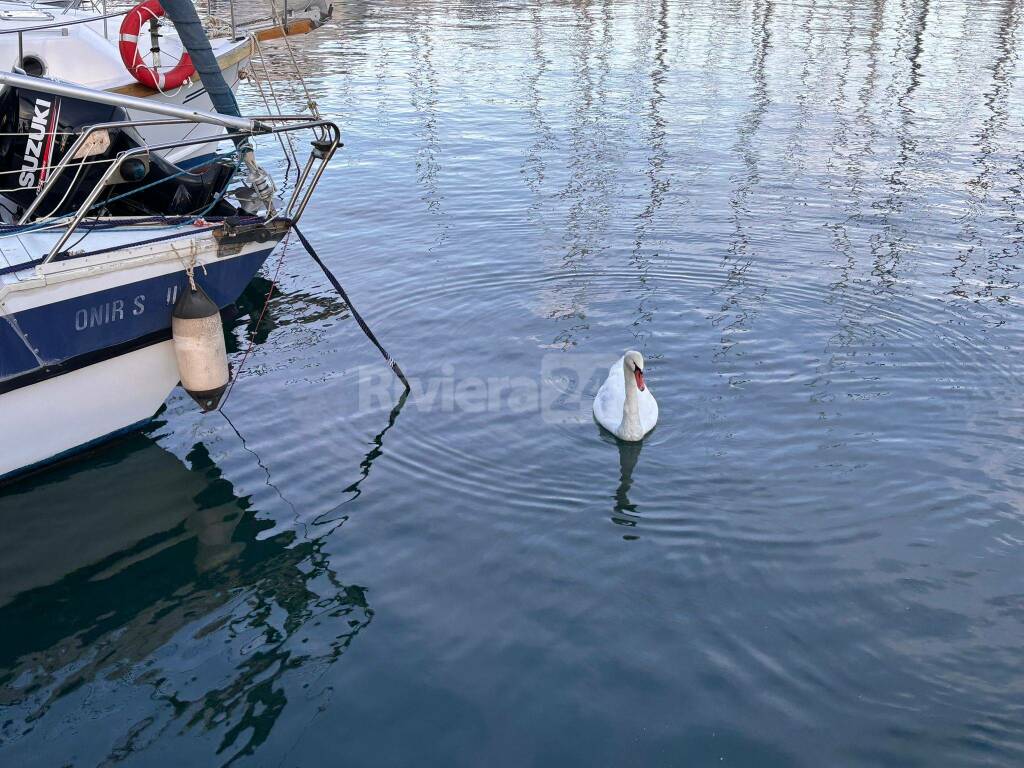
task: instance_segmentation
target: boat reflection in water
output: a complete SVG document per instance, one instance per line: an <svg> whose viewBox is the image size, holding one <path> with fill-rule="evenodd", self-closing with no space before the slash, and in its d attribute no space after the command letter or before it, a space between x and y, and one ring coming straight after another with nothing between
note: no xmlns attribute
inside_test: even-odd
<svg viewBox="0 0 1024 768"><path fill-rule="evenodd" d="M0 490L0 654L0 741L11 764L27 765L51 755L74 755L85 764L97 764L150 742L159 734L211 732L223 760L251 753L267 738L295 688L313 684L373 618L363 586L341 584L322 548L323 538L304 540L293 529L267 534L276 524L258 515L249 496L238 495L201 442L194 445L183 462L141 433L107 448L96 461L72 463ZM104 717L103 729L81 728L82 722ZM331 694L314 690L304 690L304 697Z"/></svg>

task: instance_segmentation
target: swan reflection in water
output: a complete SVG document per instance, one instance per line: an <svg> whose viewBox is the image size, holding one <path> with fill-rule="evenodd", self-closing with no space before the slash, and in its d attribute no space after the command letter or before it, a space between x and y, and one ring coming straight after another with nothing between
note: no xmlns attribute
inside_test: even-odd
<svg viewBox="0 0 1024 768"><path fill-rule="evenodd" d="M290 529L267 535L277 524L268 513L258 514L251 496L238 494L203 443L196 443L182 462L143 433L113 445L87 462L74 462L0 490L0 627L0 710L0 744L13 765L25 757L76 753L92 765L112 759L109 730L92 745L82 738L79 722L115 709L131 713L139 695L162 704L117 725L114 751L120 754L170 731L198 729L218 733L221 756L228 761L251 754L266 740L292 695L301 687L312 687L374 618L364 586L343 583L323 548L325 536L307 539ZM360 467L363 477L380 449L380 436ZM331 696L330 687L304 691L303 695Z"/></svg>
<svg viewBox="0 0 1024 768"><path fill-rule="evenodd" d="M638 506L630 500L629 493L633 484L633 473L637 464L643 445L642 441L630 442L619 440L601 429L601 438L605 443L616 446L619 456L619 477L618 484L612 497L614 501L611 519L614 524L631 528L636 528L639 518ZM623 538L627 540L633 540L640 538L634 533L626 533Z"/></svg>

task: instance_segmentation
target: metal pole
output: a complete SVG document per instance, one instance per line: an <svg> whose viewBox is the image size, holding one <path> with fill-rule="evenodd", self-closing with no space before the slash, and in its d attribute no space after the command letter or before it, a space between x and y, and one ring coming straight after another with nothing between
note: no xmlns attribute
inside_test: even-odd
<svg viewBox="0 0 1024 768"><path fill-rule="evenodd" d="M100 194L106 187L110 178L116 173L127 158L132 156L149 153L145 148L137 148L123 153L115 159L99 181L91 191L70 223L47 256L43 259L42 264L47 264L58 254L63 246L70 238L74 231L92 206Z"/></svg>
<svg viewBox="0 0 1024 768"><path fill-rule="evenodd" d="M107 0L103 0L102 5L102 12L104 15L103 22L103 26L104 38L108 40L108 29L107 8Z"/></svg>
<svg viewBox="0 0 1024 768"><path fill-rule="evenodd" d="M159 30L159 21L154 17L149 20L152 60L152 66L155 72L161 65L160 59Z"/></svg>
<svg viewBox="0 0 1024 768"><path fill-rule="evenodd" d="M267 126L258 120L187 108L151 98L140 98L97 90L73 84L8 72L0 72L0 85L22 88L119 107L145 113L155 114L195 122L205 123L242 131L260 133L268 130Z"/></svg>
<svg viewBox="0 0 1024 768"><path fill-rule="evenodd" d="M236 18L235 11L235 7L234 0L229 1L230 10L231 38L233 42L237 40Z"/></svg>
<svg viewBox="0 0 1024 768"><path fill-rule="evenodd" d="M77 160L86 161L87 156L77 157L78 150L86 144L91 136L102 131L121 130L129 127L136 128L147 126L183 124L181 120L174 118L167 118L158 120L134 121L128 122L122 121L94 124L83 131L62 158L57 165L53 167L35 198L24 212L18 224L22 225L28 223L45 198L47 194L72 161Z"/></svg>

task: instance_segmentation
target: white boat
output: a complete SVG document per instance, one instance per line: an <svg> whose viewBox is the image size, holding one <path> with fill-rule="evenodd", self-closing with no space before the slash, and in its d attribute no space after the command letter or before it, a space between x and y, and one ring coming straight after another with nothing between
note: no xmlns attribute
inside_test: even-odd
<svg viewBox="0 0 1024 768"><path fill-rule="evenodd" d="M224 156L203 168L185 171L158 156L165 146L141 143L133 121L108 122L80 128L75 142L49 160L50 174L35 193L30 205L14 200L21 214L17 222L0 226L0 457L0 478L49 462L149 420L180 379L170 329L171 312L180 291L188 288L190 275L220 308L232 303L301 214L339 140L338 128L328 121L278 117L247 119L160 105L166 121L181 128L193 122L234 131ZM265 182L259 207L253 207L252 191L261 172L246 144L233 143L255 135L303 130L313 133L312 151L286 205L276 211ZM140 107L137 99L24 76L0 73L0 83L25 113L46 96L50 109L68 114L86 104L104 104L122 110ZM220 174L224 164L244 165L250 186L229 189L232 173ZM51 123L47 137L75 126Z"/></svg>

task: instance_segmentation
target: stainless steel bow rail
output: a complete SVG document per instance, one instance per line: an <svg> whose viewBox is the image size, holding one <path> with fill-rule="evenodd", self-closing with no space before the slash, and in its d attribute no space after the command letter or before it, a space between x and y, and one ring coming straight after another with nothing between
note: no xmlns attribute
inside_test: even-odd
<svg viewBox="0 0 1024 768"><path fill-rule="evenodd" d="M340 144L340 130L333 122L300 115L274 115L243 118L191 109L147 99L142 99L24 75L0 72L0 85L23 88L58 96L80 99L167 116L161 119L108 122L87 127L53 168L33 201L20 218L19 224L25 226L41 224L40 228L64 227L64 231L41 264L47 264L59 253L94 206L102 192L121 178L121 170L131 160L148 158L152 153L196 145L231 142L239 153L253 152L248 138L309 130L313 135L311 149L286 206L275 213L268 204L268 222L283 219L293 224L300 219L328 163ZM75 213L33 219L48 194L70 167L81 167L94 152L89 151L92 138L113 130L158 125L194 124L204 123L231 130L220 137L207 136L136 147L104 160L109 166Z"/></svg>
<svg viewBox="0 0 1024 768"><path fill-rule="evenodd" d="M301 115L272 115L243 118L191 109L147 99L141 99L25 75L0 72L0 85L28 89L53 95L87 100L164 116L158 119L109 122L87 126L51 171L32 202L20 218L19 225L26 229L63 227L63 233L40 264L46 264L56 257L97 202L103 190L124 179L120 171L132 160L148 158L151 153L190 146L231 141L238 154L253 153L248 138L289 133L306 130L312 132L311 151L299 173L287 204L279 211L274 211L271 201L266 199L267 215L264 225L277 220L294 229L304 247L328 278L347 306L360 328L379 351L408 393L410 385L403 371L375 336L337 279L322 260L297 225L328 163L340 145L340 129L332 122ZM110 131L144 126L204 123L228 129L220 138L208 136L131 148L101 162L110 164L75 213L33 219L46 197L69 168L83 166L91 155L100 154L88 144L92 139ZM69 196L76 185L77 174L63 197ZM120 222L131 223L131 218L117 217ZM249 167L262 172L254 162Z"/></svg>
<svg viewBox="0 0 1024 768"><path fill-rule="evenodd" d="M4 85L90 101L97 103L156 114L187 121L205 123L229 129L262 133L270 132L268 128L264 127L260 118L239 117L189 108L152 99L135 97L108 91L98 90L71 83L9 72L0 72L0 85ZM293 115L291 119L309 119Z"/></svg>

